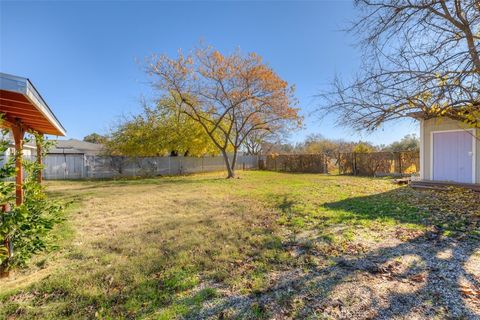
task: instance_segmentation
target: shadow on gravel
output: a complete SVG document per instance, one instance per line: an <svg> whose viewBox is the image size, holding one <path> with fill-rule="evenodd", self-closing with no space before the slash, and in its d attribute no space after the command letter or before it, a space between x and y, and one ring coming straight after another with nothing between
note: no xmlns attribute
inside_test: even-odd
<svg viewBox="0 0 480 320"><path fill-rule="evenodd" d="M423 194L417 191L403 189L366 197L352 198L324 205L327 208L347 210L366 219L377 219L388 215L400 222L417 223L429 226L429 231L403 242L397 241L395 245L375 249L365 254L352 255L344 254L333 259L333 263L325 267L309 267L307 271L296 270L286 272L269 287L260 293L225 297L218 302L205 307L190 318L201 319L210 317L219 318L298 318L373 319L394 319L403 318L428 319L435 318L480 319L480 296L476 298L465 294L465 289L480 293L480 268L474 267L472 271L470 259L475 259L476 267L480 262L480 240L467 232L456 238L444 237L445 228L459 228L455 221L448 223L448 219L456 219L463 209L470 218L472 198L467 198L466 208L443 209L434 207L446 200L441 198L438 203L430 202L432 194ZM285 213L291 213L295 203L285 198L278 204L278 209ZM469 229L478 228L478 218L464 221L460 225ZM412 257L416 259L414 264L403 263L403 269L399 271L393 270L396 264L402 265L402 261ZM423 210L431 211L433 216L422 216L416 204ZM339 293L346 288L348 292L343 292L344 300L338 299ZM380 283L388 288L381 291L375 286ZM409 202L404 201L406 197L418 197ZM423 206L421 200L429 201L430 206ZM362 292L361 297L354 299L357 292ZM401 285L409 290L397 290ZM473 200L478 206L480 202Z"/></svg>
<svg viewBox="0 0 480 320"><path fill-rule="evenodd" d="M214 316L222 318L255 318L250 311L261 306L265 311L265 318L270 311L277 316L292 316L289 312L289 306L294 302L304 306L296 311L295 318L305 318L311 316L320 316L344 319L390 319L407 317L412 313L413 318L430 319L436 316L463 319L479 319L480 313L466 304L466 297L462 295L461 281L480 290L480 275L469 273L464 266L469 259L480 247L479 241L444 239L438 232L430 232L394 247L384 248L370 253L362 257L349 258L339 257L333 266L324 268L311 268L307 274L289 276L279 280L275 285L258 294L229 297L209 308L205 308L192 318L206 318ZM381 297L381 304L376 294L367 295L365 300L360 302L357 306L348 306L334 298L330 297L337 287L347 282L357 282L351 278L360 274L372 278L380 276L388 269L388 263L412 255L419 257L422 263L394 276L390 281L401 281L411 279L421 283L420 289L398 293L393 290L386 296ZM358 289L364 288L366 293L376 289L369 286L369 281L358 281ZM447 258L440 258L440 253L451 250L451 255ZM418 275L423 273L425 277L418 279ZM279 303L279 297L285 301Z"/></svg>

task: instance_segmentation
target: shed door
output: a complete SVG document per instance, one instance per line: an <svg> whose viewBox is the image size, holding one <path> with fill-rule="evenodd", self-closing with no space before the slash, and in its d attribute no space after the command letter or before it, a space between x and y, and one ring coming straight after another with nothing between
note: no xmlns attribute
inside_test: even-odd
<svg viewBox="0 0 480 320"><path fill-rule="evenodd" d="M463 183L474 183L473 178L473 144L474 138L470 132L464 131L456 131L452 132L441 132L433 133L433 180L458 182Z"/></svg>

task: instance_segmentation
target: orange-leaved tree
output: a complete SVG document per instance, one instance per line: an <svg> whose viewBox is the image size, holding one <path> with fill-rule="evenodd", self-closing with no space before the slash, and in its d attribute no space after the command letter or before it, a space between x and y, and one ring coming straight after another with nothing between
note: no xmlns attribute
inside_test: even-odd
<svg viewBox="0 0 480 320"><path fill-rule="evenodd" d="M176 58L170 58L165 55L153 56L147 59L146 72L153 77L153 85L160 93L159 99L166 96L173 97L174 104L169 105L199 123L222 154L228 171L228 178L234 178L238 151L246 139L254 133L261 131L271 131L300 126L302 120L296 107L296 100L294 96L294 87L290 85L284 80L255 53L243 54L238 50L230 54L225 55L210 47L202 46L186 56L180 52Z"/></svg>

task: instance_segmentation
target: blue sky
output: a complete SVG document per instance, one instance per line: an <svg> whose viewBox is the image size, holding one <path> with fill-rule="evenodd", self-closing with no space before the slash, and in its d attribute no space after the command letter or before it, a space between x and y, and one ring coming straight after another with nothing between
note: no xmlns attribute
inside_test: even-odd
<svg viewBox="0 0 480 320"><path fill-rule="evenodd" d="M369 140L377 144L386 144L418 130L418 126L410 121L386 126L370 136L335 126L333 116L322 120L312 112L318 103L314 97L337 74L348 79L356 72L360 63L360 55L355 45L356 39L341 31L355 16L356 12L351 1L283 2L266 1L258 2L199 2L122 1L8 2L1 1L0 6L0 71L30 78L65 127L69 138L80 138L92 132L105 133L121 116L139 112L141 96L152 97L152 92L142 68L142 60L153 53L175 54L179 48L188 51L202 40L224 52L229 52L238 47L245 52L256 51L288 82L296 85L296 94L306 121L304 129L291 135L292 142L300 141L312 133L319 133L329 138L342 138L348 140Z"/></svg>

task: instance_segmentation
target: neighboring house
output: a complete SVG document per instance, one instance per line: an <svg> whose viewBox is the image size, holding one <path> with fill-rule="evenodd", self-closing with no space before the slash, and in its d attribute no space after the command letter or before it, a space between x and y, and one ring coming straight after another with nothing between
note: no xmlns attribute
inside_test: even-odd
<svg viewBox="0 0 480 320"><path fill-rule="evenodd" d="M3 153L5 154L0 154L0 163L6 160L9 156L14 154L15 150L15 145L14 140L10 132L6 136L2 136L2 140L6 140L9 141L9 148ZM28 141L30 142L25 142L23 145L23 157L27 159L31 159L33 157L31 156L36 156L36 145L34 141Z"/></svg>
<svg viewBox="0 0 480 320"><path fill-rule="evenodd" d="M72 154L93 155L98 155L102 152L103 148L103 144L97 144L83 141L75 139L70 139L68 140L56 140L54 145L48 152L49 155L57 154Z"/></svg>
<svg viewBox="0 0 480 320"><path fill-rule="evenodd" d="M88 176L91 164L91 163L95 161L95 156L100 155L103 149L103 145L86 142L74 139L67 140L59 140L53 141L54 145L49 149L46 157L44 163L45 164L44 175L47 179L63 179L68 177L70 179L79 179Z"/></svg>
<svg viewBox="0 0 480 320"><path fill-rule="evenodd" d="M445 182L450 182L466 184L480 184L480 129L468 128L464 123L445 118L433 118L429 119L419 119L421 128L420 132L420 178L422 181Z"/></svg>

